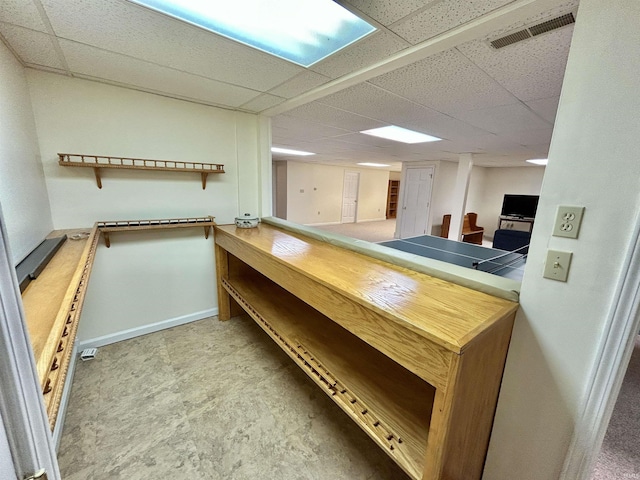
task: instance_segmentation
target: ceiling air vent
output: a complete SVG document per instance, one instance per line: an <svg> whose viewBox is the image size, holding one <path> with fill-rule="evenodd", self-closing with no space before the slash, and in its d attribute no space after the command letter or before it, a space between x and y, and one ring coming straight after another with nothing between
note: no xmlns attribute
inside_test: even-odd
<svg viewBox="0 0 640 480"><path fill-rule="evenodd" d="M568 13L544 22L529 26L524 29L517 31L496 39L489 42L493 48L498 49L556 29L575 23L575 18L573 13Z"/></svg>

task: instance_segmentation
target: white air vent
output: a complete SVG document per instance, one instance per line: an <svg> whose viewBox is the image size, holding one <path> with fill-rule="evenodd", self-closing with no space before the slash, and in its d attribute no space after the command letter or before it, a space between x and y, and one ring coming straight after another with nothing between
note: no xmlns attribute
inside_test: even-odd
<svg viewBox="0 0 640 480"><path fill-rule="evenodd" d="M571 12L549 20L533 25L527 27L518 31L513 32L505 36L493 40L489 42L493 48L498 49L556 29L575 23L575 17L573 12Z"/></svg>

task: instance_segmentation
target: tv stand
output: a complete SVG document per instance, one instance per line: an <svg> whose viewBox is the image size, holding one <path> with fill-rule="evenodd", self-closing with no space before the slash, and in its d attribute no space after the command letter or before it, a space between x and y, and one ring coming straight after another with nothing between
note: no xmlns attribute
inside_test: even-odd
<svg viewBox="0 0 640 480"><path fill-rule="evenodd" d="M499 224L498 229L509 229L526 231L531 232L532 230L535 218L515 216L509 216L501 215L499 218Z"/></svg>

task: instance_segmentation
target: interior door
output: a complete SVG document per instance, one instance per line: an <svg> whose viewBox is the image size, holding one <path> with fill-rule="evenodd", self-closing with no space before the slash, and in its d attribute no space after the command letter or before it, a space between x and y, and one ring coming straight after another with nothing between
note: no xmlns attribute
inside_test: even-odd
<svg viewBox="0 0 640 480"><path fill-rule="evenodd" d="M0 414L2 422L0 445L0 478L9 480L25 478L44 468L49 480L60 480L56 454L41 393L33 355L26 326L19 289L9 250L8 240L1 211L0 212L0 357L2 364L0 371Z"/></svg>
<svg viewBox="0 0 640 480"><path fill-rule="evenodd" d="M345 172L344 179L341 223L352 223L356 222L357 214L357 206L359 183L359 178L360 174L357 172Z"/></svg>
<svg viewBox="0 0 640 480"><path fill-rule="evenodd" d="M429 212L432 188L434 167L407 167L405 175L404 189L399 238L407 238L427 234L427 226L429 219Z"/></svg>

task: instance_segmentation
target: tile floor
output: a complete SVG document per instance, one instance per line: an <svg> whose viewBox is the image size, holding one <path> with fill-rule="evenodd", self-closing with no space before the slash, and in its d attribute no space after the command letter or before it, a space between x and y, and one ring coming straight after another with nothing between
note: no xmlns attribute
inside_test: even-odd
<svg viewBox="0 0 640 480"><path fill-rule="evenodd" d="M63 480L142 479L201 480L251 479L306 480L408 480L407 476L296 366L250 318L243 316L224 322L211 318L100 348L95 361L79 362L76 370L59 452L59 461Z"/></svg>

